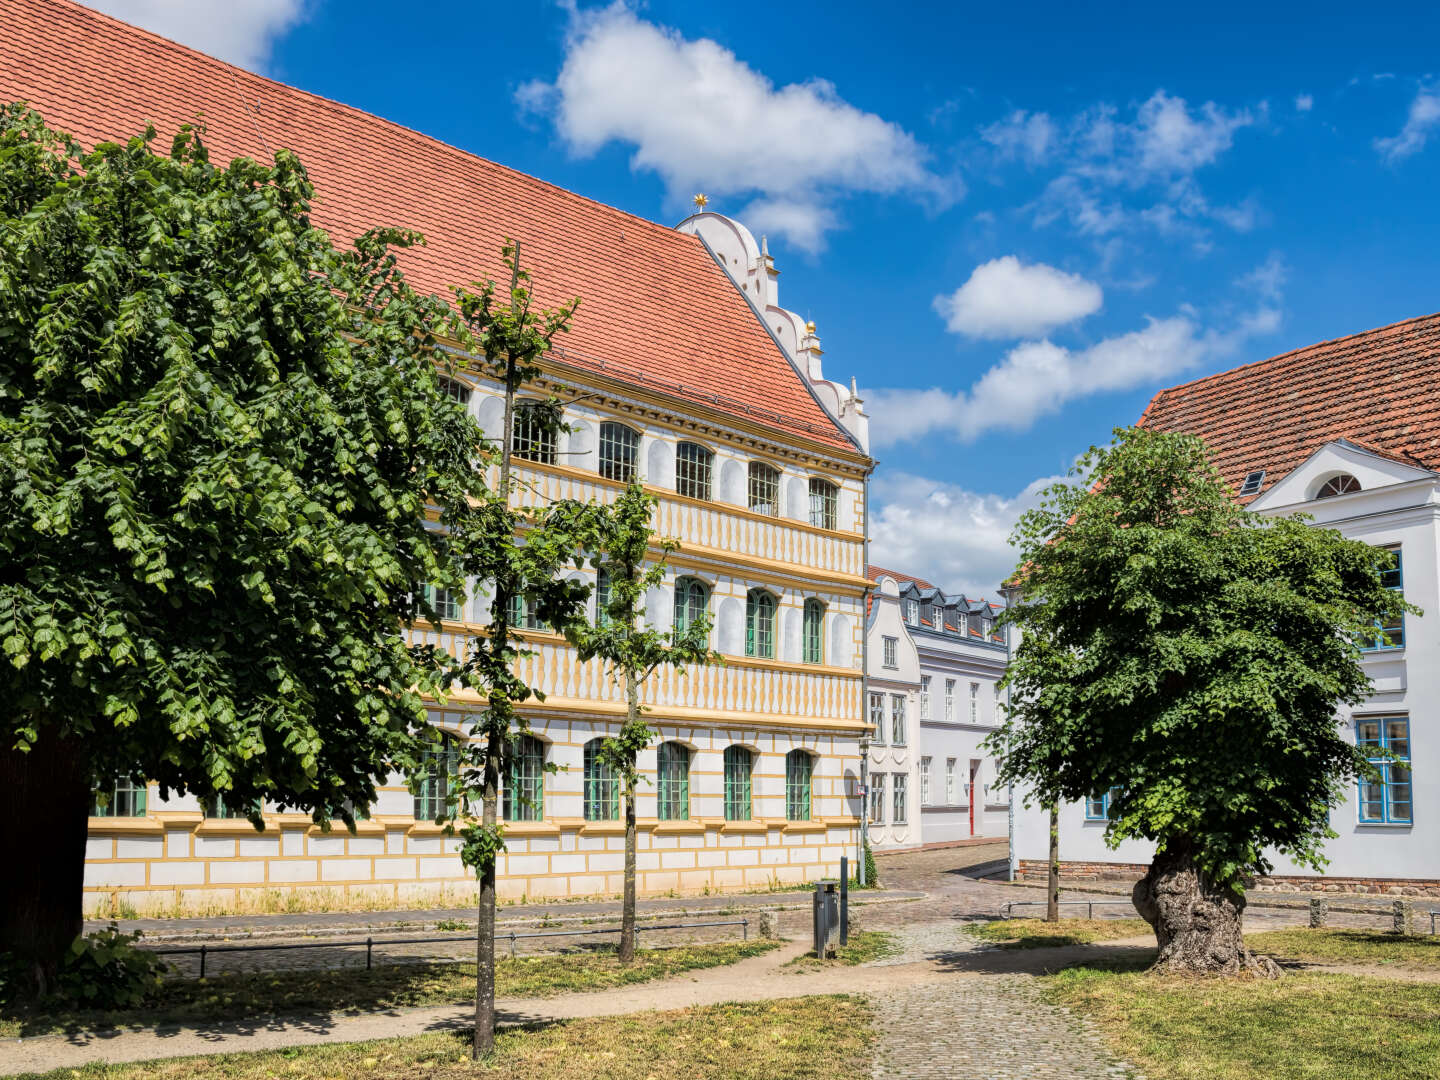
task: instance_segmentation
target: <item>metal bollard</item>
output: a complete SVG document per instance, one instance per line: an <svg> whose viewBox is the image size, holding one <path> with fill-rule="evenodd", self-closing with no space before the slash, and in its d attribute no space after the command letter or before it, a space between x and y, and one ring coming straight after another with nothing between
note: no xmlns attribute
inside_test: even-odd
<svg viewBox="0 0 1440 1080"><path fill-rule="evenodd" d="M748 919L741 919L742 931L742 941L748 941Z"/></svg>
<svg viewBox="0 0 1440 1080"><path fill-rule="evenodd" d="M1409 936L1414 934L1414 915L1413 902L1408 900L1395 900L1393 906L1393 928L1396 933Z"/></svg>
<svg viewBox="0 0 1440 1080"><path fill-rule="evenodd" d="M761 911L759 918L758 934L761 939L772 939L778 936L778 913L767 911Z"/></svg>
<svg viewBox="0 0 1440 1080"><path fill-rule="evenodd" d="M366 943L366 971L372 970L372 960L373 938L367 936Z"/></svg>
<svg viewBox="0 0 1440 1080"><path fill-rule="evenodd" d="M1322 898L1310 898L1309 903L1309 927L1314 928L1323 928L1327 925L1328 917L1328 902Z"/></svg>
<svg viewBox="0 0 1440 1080"><path fill-rule="evenodd" d="M816 957L822 959L834 956L839 928L838 895L838 883L832 879L816 881L812 903L814 935L814 950Z"/></svg>
<svg viewBox="0 0 1440 1080"><path fill-rule="evenodd" d="M839 914L839 945L844 946L848 945L849 920L848 915L848 858L842 854L840 861Z"/></svg>
<svg viewBox="0 0 1440 1080"><path fill-rule="evenodd" d="M516 956L516 934L514 930L509 932L510 948L510 955L513 960Z"/></svg>
<svg viewBox="0 0 1440 1080"><path fill-rule="evenodd" d="M206 960L207 952L206 947L203 943L200 948L200 963L199 978L204 979L206 970Z"/></svg>

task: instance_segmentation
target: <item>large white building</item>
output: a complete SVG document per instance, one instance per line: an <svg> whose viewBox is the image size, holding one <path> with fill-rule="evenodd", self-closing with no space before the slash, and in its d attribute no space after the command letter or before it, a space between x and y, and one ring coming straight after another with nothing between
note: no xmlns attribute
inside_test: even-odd
<svg viewBox="0 0 1440 1080"><path fill-rule="evenodd" d="M1266 515L1308 514L1315 522L1399 556L1386 581L1423 610L1370 639L1362 660L1373 687L1363 704L1338 711L1343 729L1358 745L1375 748L1384 781L1356 783L1329 819L1337 836L1324 847L1330 863L1322 876L1276 855L1274 877L1260 887L1331 887L1440 894L1440 667L1434 660L1440 653L1440 315L1432 315L1305 348L1163 391L1153 399L1141 422L1154 429L1187 431L1204 437L1218 468L1248 508ZM1112 851L1103 841L1107 800L1101 791L1088 801L1062 807L1060 829L1062 873L1091 876L1137 877L1152 858L1150 845L1129 840ZM1043 875L1048 841L1047 814L1037 807L1017 814L1016 852L1022 875Z"/></svg>
<svg viewBox="0 0 1440 1080"><path fill-rule="evenodd" d="M895 850L1007 835L1009 790L995 782L994 761L979 744L1001 722L999 685L1007 660L1005 634L994 626L999 609L990 602L947 594L922 579L873 566L867 572L875 583L867 620L867 711L872 730L868 756L868 837L874 850Z"/></svg>

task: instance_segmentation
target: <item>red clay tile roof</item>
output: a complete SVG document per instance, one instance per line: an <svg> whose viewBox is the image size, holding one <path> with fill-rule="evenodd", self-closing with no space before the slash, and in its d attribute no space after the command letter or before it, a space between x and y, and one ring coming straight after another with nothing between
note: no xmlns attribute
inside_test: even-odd
<svg viewBox="0 0 1440 1080"><path fill-rule="evenodd" d="M572 329L562 340L562 360L772 428L852 451L855 447L813 398L807 385L697 238L617 210L353 108L271 81L65 0L0 0L0 101L27 100L55 127L68 131L85 144L130 138L151 121L160 132L157 146L164 149L178 126L203 114L208 145L217 162L245 155L262 161L281 146L299 153L318 189L312 218L342 244L375 225L403 226L424 232L428 245L401 254L401 263L416 288L448 297L452 286L502 276L498 250L506 237L519 240L540 301L551 306L578 296L583 300Z"/></svg>
<svg viewBox="0 0 1440 1080"><path fill-rule="evenodd" d="M1430 468L1440 466L1440 314L1433 314L1310 346L1158 392L1145 411L1139 424L1153 429L1189 432L1203 437L1223 478L1238 491L1248 472L1265 469L1262 493L1327 443L1341 438L1406 464Z"/></svg>
<svg viewBox="0 0 1440 1080"><path fill-rule="evenodd" d="M878 581L880 577L887 576L895 579L897 583L912 582L923 588L934 588L930 582L913 576L900 573L870 564L865 572L871 581Z"/></svg>

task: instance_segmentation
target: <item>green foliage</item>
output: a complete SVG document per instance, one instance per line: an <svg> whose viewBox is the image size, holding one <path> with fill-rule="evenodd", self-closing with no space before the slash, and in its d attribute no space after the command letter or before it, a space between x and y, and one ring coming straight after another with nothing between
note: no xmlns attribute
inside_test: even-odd
<svg viewBox="0 0 1440 1080"><path fill-rule="evenodd" d="M870 845L867 840L863 847L863 854L866 888L879 888L880 884L877 865Z"/></svg>
<svg viewBox="0 0 1440 1080"><path fill-rule="evenodd" d="M171 968L155 953L136 947L140 933L121 933L114 922L106 929L75 938L60 964L57 979L50 996L45 999L46 1007L63 1006L67 1008L104 1010L137 1008L153 997L162 984L162 975ZM17 972L10 963L0 966L0 1004L11 1004L28 999L32 991L30 980Z"/></svg>
<svg viewBox="0 0 1440 1080"><path fill-rule="evenodd" d="M1022 558L1016 577L1022 598L1004 616L1023 632L1007 677L1013 695L1006 722L987 744L1000 760L999 781L1023 781L1041 805L1113 790L1107 841L1146 838L1163 850L1190 855L1217 882L1237 886L1244 874L1268 870L1265 848L1278 849L1306 867L1322 867L1329 809L1342 799L1345 786L1371 767L1339 730L1337 705L1361 701L1370 689L1356 642L1359 633L1412 608L1379 582L1377 550L1296 518L1265 518L1239 508L1211 465L1204 444L1195 437L1128 428L1108 447L1093 449L1076 466L1079 483L1051 487L1043 504L1022 517L1014 537Z"/></svg>

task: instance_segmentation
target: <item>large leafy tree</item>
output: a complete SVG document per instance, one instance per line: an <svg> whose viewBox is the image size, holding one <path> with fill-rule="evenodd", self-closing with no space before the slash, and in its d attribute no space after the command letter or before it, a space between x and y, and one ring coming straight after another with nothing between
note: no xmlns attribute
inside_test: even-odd
<svg viewBox="0 0 1440 1080"><path fill-rule="evenodd" d="M625 823L625 852L619 961L629 964L635 955L637 837L635 796L640 777L637 762L639 752L649 746L655 734L645 718L642 698L646 681L663 665L679 670L721 659L707 647L711 628L708 614L665 632L645 622L646 595L665 583L668 556L680 548L677 540L656 537L652 526L655 498L645 492L642 482L635 478L609 506L584 507L578 512L577 532L597 549L591 561L604 587L599 590L594 624L575 623L566 631L582 661L598 657L626 695L626 716L618 732L601 743L601 759L619 780Z"/></svg>
<svg viewBox="0 0 1440 1080"><path fill-rule="evenodd" d="M86 818L95 793L129 777L240 807L265 801L347 821L374 798L374 776L415 766L426 732L423 694L442 690L456 665L434 648L408 645L402 625L433 614L415 581L462 587L456 553L473 533L472 505L484 499L481 432L437 387L437 333L453 331L449 306L409 290L389 250L418 239L398 231L373 231L342 251L308 220L313 189L299 160L282 150L271 164L212 165L198 131L182 129L167 155L153 150L154 133L85 151L15 104L0 111L0 800L0 948L23 961L41 988L80 926Z"/></svg>
<svg viewBox="0 0 1440 1080"><path fill-rule="evenodd" d="M1001 779L1025 782L1042 802L1111 792L1108 842L1137 838L1155 843L1154 861L1134 891L1135 906L1154 927L1160 947L1158 969L1185 972L1275 971L1273 965L1248 953L1240 934L1246 876L1268 871L1271 851L1317 869L1323 866L1329 811L1343 799L1348 784L1372 769L1339 727L1338 706L1360 702L1370 690L1356 640L1407 607L1378 577L1383 553L1297 518L1265 518L1237 506L1197 437L1130 428L1079 462L1080 483L1057 485L1017 526L1019 603L1007 615L1024 633L1008 675L1013 697L1007 721L990 743L1001 760Z"/></svg>

